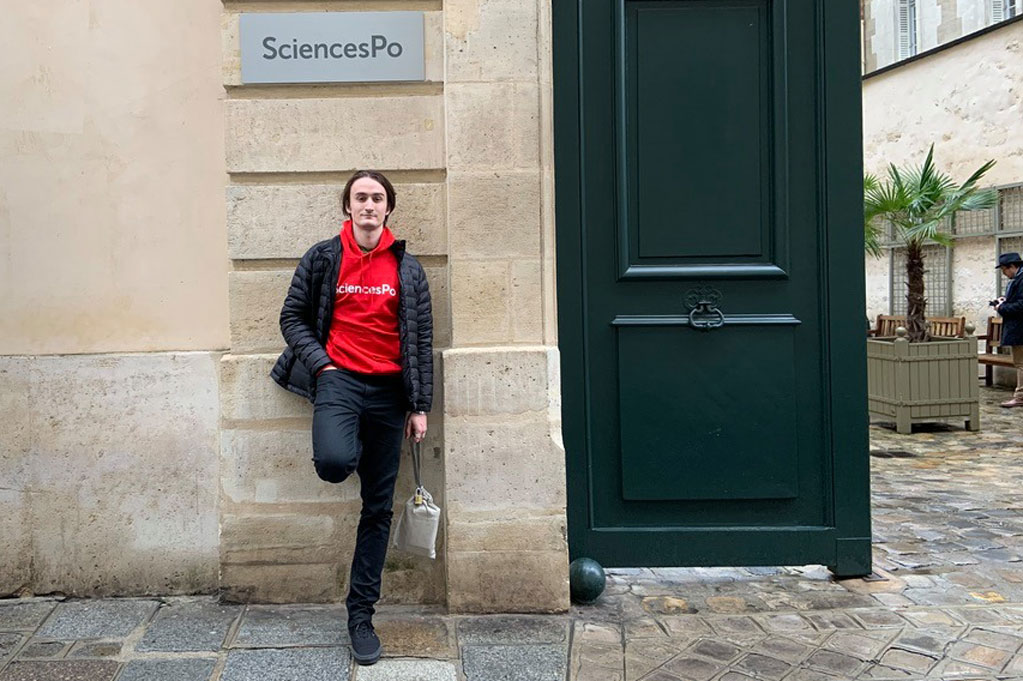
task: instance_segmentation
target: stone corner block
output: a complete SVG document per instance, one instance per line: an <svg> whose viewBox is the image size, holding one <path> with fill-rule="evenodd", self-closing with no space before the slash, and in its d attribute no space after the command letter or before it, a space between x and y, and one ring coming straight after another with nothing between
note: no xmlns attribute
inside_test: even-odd
<svg viewBox="0 0 1023 681"><path fill-rule="evenodd" d="M518 0L473 0L469 2L452 2L445 6L445 35L447 42L447 82L468 81L536 80L538 76L538 3Z"/></svg>
<svg viewBox="0 0 1023 681"><path fill-rule="evenodd" d="M450 278L452 345L495 343L509 343L512 339L512 313L509 293L511 286L510 264L506 261L453 261L449 262Z"/></svg>
<svg viewBox="0 0 1023 681"><path fill-rule="evenodd" d="M477 348L453 348L444 351L445 414L451 416L474 416L496 414L521 414L529 412L547 412L554 406L560 407L558 396L560 392L559 356L557 347L541 346L498 346Z"/></svg>
<svg viewBox="0 0 1023 681"><path fill-rule="evenodd" d="M279 314L293 276L292 271L234 271L229 273L229 299L231 346L233 354L282 352L285 344L279 327Z"/></svg>
<svg viewBox="0 0 1023 681"><path fill-rule="evenodd" d="M262 259L299 258L314 244L335 235L343 218L340 199L343 184L321 184L289 184L231 185L226 188L228 243L228 255L233 259ZM446 185L442 182L399 182L394 185L398 200L393 227L398 238L407 240L409 252L418 255L443 255L447 252Z"/></svg>
<svg viewBox="0 0 1023 681"><path fill-rule="evenodd" d="M475 169L480 170L511 169L539 169L541 164L539 152L540 140L539 87L536 83L509 82L505 83L449 83L445 90L445 105L448 117L447 166L449 170Z"/></svg>
<svg viewBox="0 0 1023 681"><path fill-rule="evenodd" d="M376 97L229 99L225 103L226 147L227 169L229 173L328 171L361 167L379 167L400 170L443 168L445 164L444 141L444 98L438 94ZM524 116L523 103L515 111ZM365 140L373 140L377 143L367 147Z"/></svg>
<svg viewBox="0 0 1023 681"><path fill-rule="evenodd" d="M486 258L498 254L508 257L541 259L541 215L537 200L541 192L541 175L538 169L508 171L449 172L447 180L449 202L448 215L451 256L457 258Z"/></svg>
<svg viewBox="0 0 1023 681"><path fill-rule="evenodd" d="M221 415L226 420L262 420L278 418L311 418L312 408L308 400L283 389L270 378L271 370L278 357L278 353L249 355L223 355L220 366Z"/></svg>
<svg viewBox="0 0 1023 681"><path fill-rule="evenodd" d="M563 613L568 611L570 603L568 575L569 571L568 550L545 552L447 552L448 587L448 610L453 613Z"/></svg>
<svg viewBox="0 0 1023 681"><path fill-rule="evenodd" d="M340 577L338 563L329 563L270 565L231 564L226 563L221 566L220 583L220 592L222 599L229 602L286 604L291 603L334 603L342 597L342 581Z"/></svg>

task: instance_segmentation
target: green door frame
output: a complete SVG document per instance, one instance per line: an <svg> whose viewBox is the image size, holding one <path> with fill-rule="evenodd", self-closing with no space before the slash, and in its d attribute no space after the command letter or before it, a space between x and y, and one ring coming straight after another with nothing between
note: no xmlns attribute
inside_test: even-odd
<svg viewBox="0 0 1023 681"><path fill-rule="evenodd" d="M794 549L773 550L771 535L749 536L746 548L717 551L712 558L695 558L685 564L761 565L756 556L772 556L798 563L826 564L837 576L859 576L871 573L868 432L863 286L862 197L861 84L858 5L830 0L801 0L815 7L818 66L816 132L821 143L817 165L819 216L818 230L824 250L826 319L824 325L824 411L831 449L822 454L829 460L833 478L827 494L829 525ZM587 461L586 425L589 411L585 365L586 345L583 318L587 293L583 284L586 225L581 195L586 179L580 80L580 6L587 0L553 0L554 119L559 336L561 353L563 431L567 460L569 546L573 559L592 544L588 492L590 471Z"/></svg>

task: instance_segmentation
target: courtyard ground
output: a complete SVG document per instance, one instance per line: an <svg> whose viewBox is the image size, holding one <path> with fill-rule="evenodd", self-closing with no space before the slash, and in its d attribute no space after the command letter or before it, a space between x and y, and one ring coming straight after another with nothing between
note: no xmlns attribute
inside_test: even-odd
<svg viewBox="0 0 1023 681"><path fill-rule="evenodd" d="M1023 679L1023 410L999 410L1006 391L982 389L982 430L974 434L953 426L920 426L908 437L880 424L871 425L871 453L875 578L834 581L822 567L613 570L606 592L594 606L575 606L567 616L448 616L433 608L382 607L375 621L386 646L385 658L375 666L358 668L349 659L342 606L302 605L275 606L221 604L211 597L80 600L45 598L0 600L0 681L564 681L706 681L868 679Z"/></svg>

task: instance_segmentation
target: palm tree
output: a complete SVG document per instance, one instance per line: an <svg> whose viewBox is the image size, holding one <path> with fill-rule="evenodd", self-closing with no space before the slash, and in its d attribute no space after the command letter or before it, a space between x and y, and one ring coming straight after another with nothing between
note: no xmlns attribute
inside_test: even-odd
<svg viewBox="0 0 1023 681"><path fill-rule="evenodd" d="M907 333L909 342L929 341L925 316L926 300L924 294L924 246L928 241L948 246L952 243L951 236L943 230L957 211L992 208L998 201L997 190L979 190L977 183L996 161L990 160L975 171L967 181L958 186L950 176L937 170L933 164L933 143L924 162L920 167L897 168L891 163L884 181L868 173L864 178L864 222L866 250L874 255L880 255L880 238L883 225L890 224L894 229L894 237L906 247L907 303Z"/></svg>

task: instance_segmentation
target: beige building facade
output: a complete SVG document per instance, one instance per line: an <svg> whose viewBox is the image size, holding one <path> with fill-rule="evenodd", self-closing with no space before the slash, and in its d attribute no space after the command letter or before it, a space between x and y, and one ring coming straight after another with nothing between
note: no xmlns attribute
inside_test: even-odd
<svg viewBox="0 0 1023 681"><path fill-rule="evenodd" d="M899 165L921 163L933 142L937 164L960 182L990 158L997 162L984 178L984 185L1001 188L998 210L956 215L954 248L929 247L927 258L928 314L964 316L983 334L992 311L987 302L1001 294L1005 286L994 267L999 252L1023 251L1023 99L1023 71L1018 67L1023 56L1023 20L1012 20L933 53L876 74L868 74L863 82L864 164L866 171L883 174L888 163ZM867 286L866 301L868 316L903 312L905 290L900 248L892 246L881 258L866 257ZM1004 380L1015 380L1007 371Z"/></svg>
<svg viewBox="0 0 1023 681"><path fill-rule="evenodd" d="M425 266L434 300L436 396L426 448L426 483L446 513L436 562L390 551L384 577L384 602L442 604L454 611L562 611L568 607L568 561L554 271L550 8L545 0L455 0L208 2L189 0L152 8L120 0L46 1L14 9L0 32L20 57L0 69L0 91L12 106L0 113L0 284L0 399L5 417L0 433L0 595L60 592L79 595L217 592L240 602L338 601L344 597L360 502L356 479L332 486L317 479L311 463L311 405L273 384L268 371L284 345L276 321L295 265L307 247L338 232L340 190L349 173L362 166L384 170L395 183L399 199L390 226ZM425 81L393 83L243 85L240 78L239 17L244 12L367 11L415 10L425 16ZM405 456L395 498L399 504L412 492L411 469Z"/></svg>
<svg viewBox="0 0 1023 681"><path fill-rule="evenodd" d="M990 26L1023 14L1023 4L1018 0L861 0L863 48L862 55L864 73L869 73L923 53Z"/></svg>

